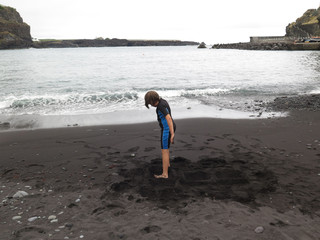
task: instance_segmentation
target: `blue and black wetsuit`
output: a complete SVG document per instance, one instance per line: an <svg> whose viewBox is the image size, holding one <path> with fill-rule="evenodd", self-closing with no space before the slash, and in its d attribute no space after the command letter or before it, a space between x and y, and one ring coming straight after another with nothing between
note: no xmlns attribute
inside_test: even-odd
<svg viewBox="0 0 320 240"><path fill-rule="evenodd" d="M159 124L161 128L161 149L169 149L170 147L170 140L171 136L169 126L166 119L165 120L166 115L170 114L173 123L174 131L176 130L176 126L171 115L171 110L169 105L166 100L162 99L161 98L156 109L157 117Z"/></svg>

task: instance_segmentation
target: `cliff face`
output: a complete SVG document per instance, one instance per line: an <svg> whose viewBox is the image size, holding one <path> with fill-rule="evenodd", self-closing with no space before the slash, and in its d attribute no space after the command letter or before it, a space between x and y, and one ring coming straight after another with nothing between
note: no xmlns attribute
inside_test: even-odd
<svg viewBox="0 0 320 240"><path fill-rule="evenodd" d="M0 5L0 49L29 48L32 44L32 39L30 33L30 26L24 22L19 13L13 8Z"/></svg>
<svg viewBox="0 0 320 240"><path fill-rule="evenodd" d="M286 36L291 37L301 38L302 37L311 37L320 36L320 7L317 9L310 9L306 11L303 15L294 22L290 24L286 27Z"/></svg>

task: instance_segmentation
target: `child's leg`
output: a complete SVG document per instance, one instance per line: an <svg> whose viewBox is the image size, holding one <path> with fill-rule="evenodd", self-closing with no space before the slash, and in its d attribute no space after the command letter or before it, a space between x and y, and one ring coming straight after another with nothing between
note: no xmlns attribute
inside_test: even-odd
<svg viewBox="0 0 320 240"><path fill-rule="evenodd" d="M163 170L163 174L161 174L167 177L168 177L168 169L170 165L170 161L169 154L170 156L169 151L169 149L162 149L162 156Z"/></svg>
<svg viewBox="0 0 320 240"><path fill-rule="evenodd" d="M162 129L161 134L161 147L162 159L163 171L161 175L153 175L157 178L168 178L168 169L170 166L169 150L170 144L170 134L169 129Z"/></svg>
<svg viewBox="0 0 320 240"><path fill-rule="evenodd" d="M163 171L161 175L153 175L157 178L168 178L168 169L170 165L169 150L170 149L164 149L160 150L162 151L162 159Z"/></svg>

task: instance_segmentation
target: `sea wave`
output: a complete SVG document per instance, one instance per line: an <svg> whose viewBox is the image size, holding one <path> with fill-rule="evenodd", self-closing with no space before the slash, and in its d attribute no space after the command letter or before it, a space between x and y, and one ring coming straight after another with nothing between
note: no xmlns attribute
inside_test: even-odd
<svg viewBox="0 0 320 240"><path fill-rule="evenodd" d="M103 92L85 92L79 93L72 91L68 93L44 94L29 94L15 96L11 95L3 99L0 98L0 114L11 114L20 115L27 114L50 115L67 115L104 113L127 110L137 110L143 108L144 104L144 95L150 89L142 88L135 88L131 89L117 89L113 91ZM179 89L171 87L165 88L159 88L153 89L158 92L160 96L168 100L171 105L185 108L189 108L193 104L200 104L225 108L238 109L247 109L247 104L254 101L259 100L268 101L273 100L274 96L280 93L275 94L267 89L263 90L258 90L250 87L244 88L226 88L216 86L207 88L189 88Z"/></svg>
<svg viewBox="0 0 320 240"><path fill-rule="evenodd" d="M27 98L20 99L14 100L10 106L12 109L19 108L24 108L42 106L60 105L59 106L74 104L77 103L79 104L84 103L99 104L103 104L113 102L121 102L131 100L136 100L138 97L136 93L131 93L127 92L125 93L103 94L92 94L94 95L88 94L89 95L83 94L79 95L61 96L49 97L51 96L43 96Z"/></svg>
<svg viewBox="0 0 320 240"><path fill-rule="evenodd" d="M78 94L67 94L45 95L28 96L12 97L12 96L8 99L3 99L0 103L0 113L10 113L15 112L28 113L39 114L43 113L43 110L47 110L48 113L51 110L55 110L73 108L81 109L82 108L87 108L91 106L98 106L100 105L107 106L110 104L120 104L125 102L136 101L139 97L136 92L117 92L113 93L109 92L110 93Z"/></svg>
<svg viewBox="0 0 320 240"><path fill-rule="evenodd" d="M140 107L143 103L145 94L147 90L143 89L130 91L121 91L97 93L81 93L83 94L75 93L66 94L46 95L27 95L14 97L14 95L0 101L0 113L8 113L17 112L25 113L40 114L45 112L56 111L63 109L78 109L76 110L87 109L93 107L97 108L102 107L107 107L118 106L119 108L124 107L129 103L136 103L130 106L132 108ZM196 99L202 97L208 97L227 92L230 90L226 89L217 88L215 89L184 89L180 90L174 89L158 89L159 95L172 101L178 103L183 99Z"/></svg>
<svg viewBox="0 0 320 240"><path fill-rule="evenodd" d="M320 94L320 88L318 89L313 90L309 93L314 94Z"/></svg>

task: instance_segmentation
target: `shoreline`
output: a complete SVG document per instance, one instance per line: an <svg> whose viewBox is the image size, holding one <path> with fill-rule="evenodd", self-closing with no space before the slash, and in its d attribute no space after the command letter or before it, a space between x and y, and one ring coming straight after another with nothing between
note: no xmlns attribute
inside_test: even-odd
<svg viewBox="0 0 320 240"><path fill-rule="evenodd" d="M250 105L246 104L243 108L252 109L252 111L246 111L243 109L236 109L224 107L199 105L191 105L187 108L176 107L174 119L193 119L202 118L225 119L263 119L283 117L287 117L293 111L318 111L320 108L320 94L307 94L288 97L278 97L270 102L265 102L261 100L254 100ZM27 130L68 128L73 127L89 127L111 125L120 125L146 123L154 122L154 112L145 109L140 110L118 111L118 112L90 114L76 115L24 115L0 117L0 131L14 131ZM134 116L128 119L130 115Z"/></svg>
<svg viewBox="0 0 320 240"><path fill-rule="evenodd" d="M161 164L159 144L159 127L156 121L142 124L118 125L56 129L42 129L31 131L1 132L0 137L1 156L0 161L0 209L1 217L0 226L4 239L34 239L39 238L62 239L102 239L154 239L159 238L174 239L183 237L185 239L271 239L275 236L280 240L295 238L304 239L318 239L320 218L320 188L315 184L319 179L320 141L318 131L320 124L320 116L318 112L304 111L295 111L285 118L257 119L211 119L207 118L176 120L177 128L175 143L171 149L171 166L168 180L159 180L152 178L153 174L161 171ZM12 196L19 191L25 191L29 195L19 199Z"/></svg>
<svg viewBox="0 0 320 240"><path fill-rule="evenodd" d="M39 116L37 115L21 115L14 117L9 117L3 118L0 122L0 132L5 131L23 131L43 129L58 129L63 128L86 127L121 125L141 124L146 123L154 122L155 119L153 111L147 110L134 111L136 115L129 119L126 117L130 116L130 111L117 112L102 114L64 115ZM286 117L287 113L285 112L248 112L230 109L224 109L213 107L199 106L196 111L186 109L186 110L177 109L174 120L177 120L207 118L218 119L262 119L282 117Z"/></svg>

